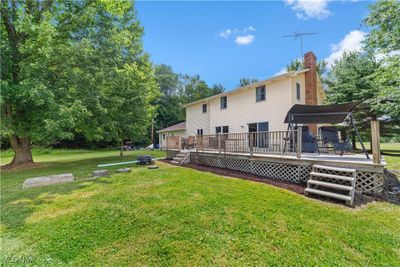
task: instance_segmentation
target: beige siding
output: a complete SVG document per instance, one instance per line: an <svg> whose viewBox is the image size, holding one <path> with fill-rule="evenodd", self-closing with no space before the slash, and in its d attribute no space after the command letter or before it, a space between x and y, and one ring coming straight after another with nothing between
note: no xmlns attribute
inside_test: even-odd
<svg viewBox="0 0 400 267"><path fill-rule="evenodd" d="M291 96L292 101L292 105L297 104L305 104L305 75L306 74L302 73L298 75L297 76L291 77L291 92L292 98ZM296 90L296 83L299 83L300 85L300 100L297 99Z"/></svg>
<svg viewBox="0 0 400 267"><path fill-rule="evenodd" d="M177 136L186 137L186 131L184 130L177 130L179 131L175 131L165 132L159 133L159 143L160 149L166 149L166 146L167 136Z"/></svg>
<svg viewBox="0 0 400 267"><path fill-rule="evenodd" d="M210 108L209 103L205 102L203 103L195 104L190 106L186 108L186 132L188 136L192 135L193 136L197 134L197 130L199 129L203 129L203 134L209 134L210 122ZM203 104L207 104L207 112L205 113L202 112L202 106Z"/></svg>
<svg viewBox="0 0 400 267"><path fill-rule="evenodd" d="M256 102L256 91L255 86L250 88L246 88L241 91L227 95L227 109L220 109L220 98L212 99L210 106L211 113L210 118L210 132L215 134L215 127L220 126L229 126L229 132L248 132L248 123L265 122L269 122L269 129L270 131L287 129L284 123L283 123L286 113L292 105L291 102L291 89L290 78L286 78L266 84L266 101Z"/></svg>

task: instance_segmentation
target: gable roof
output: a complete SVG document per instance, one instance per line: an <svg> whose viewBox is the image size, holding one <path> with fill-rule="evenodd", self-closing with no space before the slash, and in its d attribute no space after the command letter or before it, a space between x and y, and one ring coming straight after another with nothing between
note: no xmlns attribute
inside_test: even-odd
<svg viewBox="0 0 400 267"><path fill-rule="evenodd" d="M273 82L273 81L288 77L292 77L305 72L309 71L309 68L298 71L292 71L277 75L271 77L261 81L255 82L245 86L236 88L236 89L218 94L205 98L196 101L183 105L185 108L192 105L204 102L210 100L214 98L220 97L228 95L255 87L256 86L260 86L268 82Z"/></svg>
<svg viewBox="0 0 400 267"><path fill-rule="evenodd" d="M186 128L186 122L184 121L185 122L181 122L171 126L165 128L158 131L157 131L158 133L174 131L185 130Z"/></svg>

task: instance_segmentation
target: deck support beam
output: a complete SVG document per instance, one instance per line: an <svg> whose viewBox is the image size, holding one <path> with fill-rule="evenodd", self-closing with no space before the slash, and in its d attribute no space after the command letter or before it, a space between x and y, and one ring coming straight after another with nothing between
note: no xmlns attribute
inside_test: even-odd
<svg viewBox="0 0 400 267"><path fill-rule="evenodd" d="M376 121L371 121L371 134L372 140L371 147L373 155L373 163L376 164L381 164L381 160L380 141L380 128L379 121L375 120Z"/></svg>
<svg viewBox="0 0 400 267"><path fill-rule="evenodd" d="M296 143L297 141L296 148L296 155L299 160L301 158L302 146L302 126L298 126L297 131L297 138Z"/></svg>

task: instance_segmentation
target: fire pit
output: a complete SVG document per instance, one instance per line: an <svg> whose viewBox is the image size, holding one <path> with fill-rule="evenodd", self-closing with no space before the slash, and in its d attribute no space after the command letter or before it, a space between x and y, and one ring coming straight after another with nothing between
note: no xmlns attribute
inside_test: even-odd
<svg viewBox="0 0 400 267"><path fill-rule="evenodd" d="M151 155L141 155L143 156L138 156L137 158L139 166L140 165L148 165L153 164L153 163Z"/></svg>

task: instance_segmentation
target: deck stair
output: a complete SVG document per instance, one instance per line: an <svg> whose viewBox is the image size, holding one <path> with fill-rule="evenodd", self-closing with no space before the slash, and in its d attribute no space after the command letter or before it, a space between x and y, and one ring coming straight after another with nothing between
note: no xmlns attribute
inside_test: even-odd
<svg viewBox="0 0 400 267"><path fill-rule="evenodd" d="M312 171L310 174L310 178L307 182L307 187L305 190L305 195L313 194L322 196L346 201L346 205L352 206L354 202L354 198L356 178L356 169L327 166L314 164L312 167Z"/></svg>
<svg viewBox="0 0 400 267"><path fill-rule="evenodd" d="M181 151L173 157L172 163L178 164L180 165L186 163L190 162L189 161L189 158L190 154L187 150L187 152L185 151Z"/></svg>

